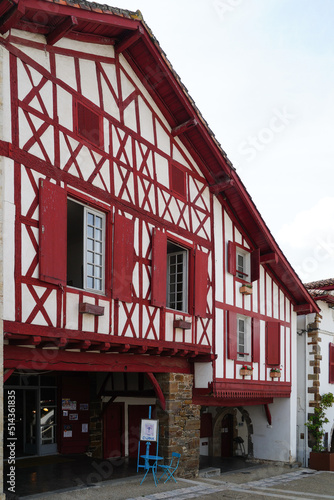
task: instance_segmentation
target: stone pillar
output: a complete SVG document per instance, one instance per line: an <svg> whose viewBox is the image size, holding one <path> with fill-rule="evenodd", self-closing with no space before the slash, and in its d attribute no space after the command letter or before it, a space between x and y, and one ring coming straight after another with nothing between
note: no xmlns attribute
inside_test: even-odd
<svg viewBox="0 0 334 500"><path fill-rule="evenodd" d="M89 428L90 438L89 447L88 451L90 452L92 457L98 458L102 458L103 450L103 443L102 424L101 419L102 405L100 401L91 400L90 405L90 421Z"/></svg>
<svg viewBox="0 0 334 500"><path fill-rule="evenodd" d="M309 350L309 365L311 368L311 373L308 374L307 387L308 394L312 396L308 403L309 408L308 417L309 418L311 413L314 413L314 408L319 407L319 403L321 399L320 390L320 384L321 362L322 358L321 351L321 344L320 346L321 339L319 335L320 325L322 317L320 314L316 313L314 323L308 324L308 331L307 333ZM315 443L314 436L310 433L308 433L308 445L311 450Z"/></svg>
<svg viewBox="0 0 334 500"><path fill-rule="evenodd" d="M200 406L192 404L193 375L167 373L155 375L158 381L165 397L166 403L166 408L164 412L158 405L157 414L159 421L159 455L163 456L167 459L171 458L172 452L177 452L181 454L181 461L176 475L187 478L193 478L198 476L199 466L200 444Z"/></svg>

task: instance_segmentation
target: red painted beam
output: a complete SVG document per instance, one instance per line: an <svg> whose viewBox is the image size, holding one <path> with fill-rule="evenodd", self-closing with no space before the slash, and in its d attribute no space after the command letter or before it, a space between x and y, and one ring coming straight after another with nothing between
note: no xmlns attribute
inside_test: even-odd
<svg viewBox="0 0 334 500"><path fill-rule="evenodd" d="M172 129L171 134L173 137L178 136L182 134L191 128L197 125L198 125L198 121L194 118L191 118L191 119L177 126Z"/></svg>
<svg viewBox="0 0 334 500"><path fill-rule="evenodd" d="M146 373L147 376L151 382L153 386L160 403L162 409L165 410L166 406L165 398L161 388L160 387L158 382L153 373Z"/></svg>
<svg viewBox="0 0 334 500"><path fill-rule="evenodd" d="M209 188L211 193L216 194L224 192L227 189L231 188L235 186L235 182L231 179L229 179L225 181L214 185L211 185Z"/></svg>
<svg viewBox="0 0 334 500"><path fill-rule="evenodd" d="M260 263L262 264L271 263L275 263L277 264L279 259L278 258L278 254L275 252L270 252L272 253L268 253L260 255Z"/></svg>
<svg viewBox="0 0 334 500"><path fill-rule="evenodd" d="M14 27L17 22L22 18L25 13L25 5L24 7L22 0L18 5L14 6L9 12L0 19L0 33L3 34L5 33L13 27Z"/></svg>
<svg viewBox="0 0 334 500"><path fill-rule="evenodd" d="M76 371L94 372L116 372L167 373L171 372L178 373L191 373L191 367L187 360L179 357L173 358L151 356L147 356L132 354L114 354L83 352L76 352L54 349L43 349L37 348L33 349L8 345L4 347L4 364L5 368L9 368L35 370Z"/></svg>
<svg viewBox="0 0 334 500"><path fill-rule="evenodd" d="M315 311L310 303L306 303L304 304L299 304L294 306L294 311L298 314L296 315L309 314Z"/></svg>
<svg viewBox="0 0 334 500"><path fill-rule="evenodd" d="M192 403L197 405L206 406L212 406L221 407L225 406L229 407L240 406L253 406L263 404L268 404L273 403L273 398L269 397L257 398L222 398L211 396L200 396L194 395L192 399Z"/></svg>
<svg viewBox="0 0 334 500"><path fill-rule="evenodd" d="M135 33L133 33L129 36L115 45L115 50L116 54L120 54L126 50L142 36L144 32L143 26L139 26Z"/></svg>
<svg viewBox="0 0 334 500"><path fill-rule="evenodd" d="M272 418L270 410L268 404L266 404L268 403L264 404L264 407L267 419L269 425L272 425Z"/></svg>
<svg viewBox="0 0 334 500"><path fill-rule="evenodd" d="M78 21L76 17L72 16L69 16L63 21L55 27L53 31L49 33L46 37L47 42L49 45L53 45L62 38L68 33L76 26L78 25Z"/></svg>

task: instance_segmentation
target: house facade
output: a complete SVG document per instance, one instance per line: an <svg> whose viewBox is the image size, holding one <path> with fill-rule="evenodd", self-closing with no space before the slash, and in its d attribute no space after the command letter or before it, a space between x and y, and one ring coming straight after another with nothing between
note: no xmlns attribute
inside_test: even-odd
<svg viewBox="0 0 334 500"><path fill-rule="evenodd" d="M320 308L320 312L315 314L303 315L298 318L297 340L298 352L297 362L298 378L298 404L297 435L298 459L304 466L308 466L309 455L314 444L305 423L313 412L323 394L334 393L334 318L333 314L334 296L334 279L326 279L304 284ZM324 448L334 453L334 407L326 409L326 415L328 422L324 424Z"/></svg>
<svg viewBox="0 0 334 500"><path fill-rule="evenodd" d="M180 473L189 477L198 473L199 455L224 456L243 454L263 459L289 461L296 459L296 370L297 316L319 310L280 250L235 171L140 14L82 1L46 0L0 1L2 128L1 147L2 203L2 294L4 390L4 458L10 458L12 395L16 410L16 457L60 453L88 453L98 457L137 456L140 419L147 418L150 405L160 424L160 453L167 457L174 450L182 453Z"/></svg>

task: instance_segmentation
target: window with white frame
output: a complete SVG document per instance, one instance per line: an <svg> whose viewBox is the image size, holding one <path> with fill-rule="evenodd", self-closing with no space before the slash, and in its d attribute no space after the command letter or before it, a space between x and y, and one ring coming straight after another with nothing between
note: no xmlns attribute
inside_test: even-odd
<svg viewBox="0 0 334 500"><path fill-rule="evenodd" d="M105 287L104 283L105 269L105 214L95 210L80 203L69 199L67 205L67 284L75 287L97 292L103 293Z"/></svg>
<svg viewBox="0 0 334 500"><path fill-rule="evenodd" d="M249 252L246 252L238 248L236 252L236 275L237 277L246 281L250 281L250 256Z"/></svg>
<svg viewBox="0 0 334 500"><path fill-rule="evenodd" d="M252 360L251 345L251 318L245 316L237 315L237 359L243 361L248 362Z"/></svg>
<svg viewBox="0 0 334 500"><path fill-rule="evenodd" d="M187 312L188 296L188 253L186 249L172 242L168 241L167 244L167 307L173 309L180 311Z"/></svg>

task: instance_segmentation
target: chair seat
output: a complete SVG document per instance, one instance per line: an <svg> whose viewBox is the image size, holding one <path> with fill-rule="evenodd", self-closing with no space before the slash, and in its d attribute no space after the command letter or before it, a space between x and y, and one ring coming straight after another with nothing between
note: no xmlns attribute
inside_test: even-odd
<svg viewBox="0 0 334 500"><path fill-rule="evenodd" d="M174 452L173 451L172 456L169 465L158 464L158 465L164 472L160 478L159 477L159 482L166 474L167 478L164 482L165 484L169 479L173 479L175 483L176 482L177 482L175 478L174 479L174 474L177 469L179 465L181 454Z"/></svg>

